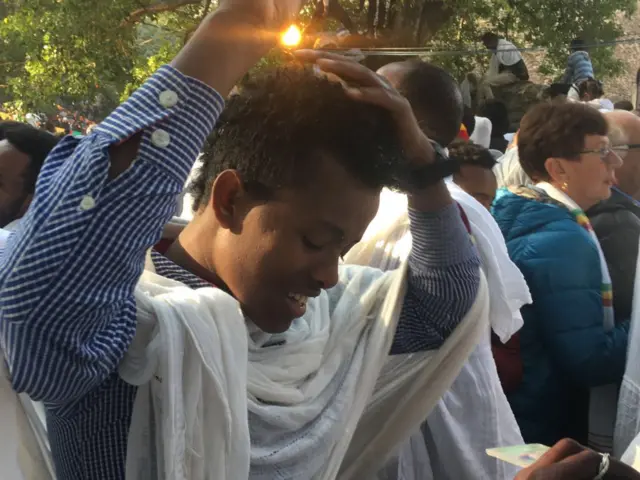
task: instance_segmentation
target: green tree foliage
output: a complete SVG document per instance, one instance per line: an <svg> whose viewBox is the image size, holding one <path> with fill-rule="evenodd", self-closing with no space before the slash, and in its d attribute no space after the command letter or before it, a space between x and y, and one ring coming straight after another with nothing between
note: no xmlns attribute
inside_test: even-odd
<svg viewBox="0 0 640 480"><path fill-rule="evenodd" d="M11 102L19 109L50 111L58 104L72 105L98 116L109 110L136 87L156 68L171 59L206 13L217 7L217 0L3 0L0 8L0 102ZM428 47L434 50L478 50L462 56L442 55L429 57L458 75L488 61L488 56L478 41L479 32L490 30L505 36L521 46L547 47L548 54L541 68L545 73L559 74L566 60L568 42L575 36L581 36L588 42L615 40L621 33L615 19L618 12L633 13L636 0L332 0L326 12L323 0L314 0L307 8L303 20L309 35L343 26L360 35L362 46L389 47ZM591 51L600 77L618 72L610 47ZM282 61L287 56L274 51L258 68Z"/></svg>

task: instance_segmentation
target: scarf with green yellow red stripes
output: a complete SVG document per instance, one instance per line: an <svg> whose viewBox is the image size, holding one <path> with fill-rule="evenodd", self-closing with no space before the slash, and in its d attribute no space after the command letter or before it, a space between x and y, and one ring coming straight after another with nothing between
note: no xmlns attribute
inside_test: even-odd
<svg viewBox="0 0 640 480"><path fill-rule="evenodd" d="M610 275L606 261L598 239L586 214L571 198L562 191L547 182L538 183L535 188L527 187L517 187L508 189L513 193L540 201L545 202L546 196L546 203L560 204L566 208L571 213L578 224L585 229L593 241L599 254L602 280L601 285L601 295L603 307L603 324L606 332L614 327L614 317L612 284Z"/></svg>

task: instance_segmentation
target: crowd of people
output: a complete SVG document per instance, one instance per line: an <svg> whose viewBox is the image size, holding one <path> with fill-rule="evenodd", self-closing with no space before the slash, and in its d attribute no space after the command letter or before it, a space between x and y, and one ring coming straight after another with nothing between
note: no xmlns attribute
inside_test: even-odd
<svg viewBox="0 0 640 480"><path fill-rule="evenodd" d="M298 50L292 63L250 78L244 75L272 47L270 36L238 35L247 29L276 30L299 12L301 0L257 1L226 0L206 19L172 63L159 69L132 97L86 135L59 137L25 123L0 122L0 349L4 371L0 377L0 422L18 460L13 479L354 479L403 480L444 479L640 479L640 373L634 364L640 343L634 336L636 273L640 227L640 118L628 108L604 106L584 43L573 41L561 89L526 112L517 132L510 132L504 105L492 100L471 111L451 74L421 59L389 63L375 73L351 58L321 50ZM491 69L528 79L526 64L511 42L489 33L481 39L495 53ZM536 456L521 454L510 460L486 454L488 449L540 444Z"/></svg>

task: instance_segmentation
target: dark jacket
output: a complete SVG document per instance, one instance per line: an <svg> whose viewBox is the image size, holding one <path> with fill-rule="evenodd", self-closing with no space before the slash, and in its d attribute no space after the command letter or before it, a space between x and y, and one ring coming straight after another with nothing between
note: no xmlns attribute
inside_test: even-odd
<svg viewBox="0 0 640 480"><path fill-rule="evenodd" d="M598 237L609 268L612 281L616 321L627 319L631 316L636 267L640 237L640 206L618 190L612 189L612 197L588 210L587 214Z"/></svg>
<svg viewBox="0 0 640 480"><path fill-rule="evenodd" d="M510 257L523 273L532 294L533 303L522 308L524 325L520 332L520 353L523 369L522 380L516 390L506 393L526 443L540 443L552 445L563 437L584 438L587 424L588 388L618 382L624 374L629 321L623 322L607 333L603 327L602 278L598 251L590 236L565 207L541 202L500 189L493 207L493 213L506 241Z"/></svg>

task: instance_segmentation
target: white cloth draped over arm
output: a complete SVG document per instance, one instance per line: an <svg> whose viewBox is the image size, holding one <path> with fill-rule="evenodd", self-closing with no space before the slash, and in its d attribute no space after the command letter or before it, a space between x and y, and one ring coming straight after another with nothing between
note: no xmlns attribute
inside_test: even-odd
<svg viewBox="0 0 640 480"><path fill-rule="evenodd" d="M128 442L127 480L237 480L245 478L264 480L299 478L320 480L368 478L362 472L381 466L391 447L405 440L453 380L486 325L487 306L485 281L481 281L479 300L440 349L422 354L388 356L406 292L406 261L393 273L350 265L341 267L339 285L308 301L306 314L282 334L272 335L261 332L243 317L237 302L222 291L210 288L193 290L153 274L150 262L137 288L138 324L135 339L119 369L122 379L139 386Z"/></svg>
<svg viewBox="0 0 640 480"><path fill-rule="evenodd" d="M491 352L488 325L482 322L482 317L476 317L478 324L483 326L482 335L473 339L474 350L449 390L428 417L423 427L438 443L439 457L431 459L422 432L415 433L402 449L396 478L388 467L378 474L379 478L411 480L474 478L486 478L513 478L517 469L485 456L484 449L499 445L522 444L522 437L501 386ZM489 285L491 326L504 342L522 326L521 306L531 302L531 296L521 273L509 258L504 240L497 225L487 210L455 184L448 182L450 193L465 211L482 258ZM354 256L364 263L385 269L406 258L411 248L411 240L406 212L406 196L385 190L382 194L379 212L365 235L366 242L355 247L346 259L353 262ZM412 428L414 433L427 417L430 408L423 417L415 416ZM468 416L455 415L459 411L469 412Z"/></svg>
<svg viewBox="0 0 640 480"><path fill-rule="evenodd" d="M138 325L134 341L120 367L120 375L126 381L139 386L130 432L127 459L127 479L216 480L299 478L334 479L356 425L370 397L382 366L386 360L402 305L406 281L406 266L386 275L371 269L343 268L340 298L331 299L331 290L308 302L307 313L284 334L270 335L259 332L249 323L248 327L236 301L220 290L210 288L194 291L146 270L137 289Z"/></svg>
<svg viewBox="0 0 640 480"><path fill-rule="evenodd" d="M614 456L619 458L627 451L622 459L631 464L635 458L635 448L640 445L640 320L640 269L636 268L636 276L634 287L633 305L628 344L627 363L619 395L614 440ZM637 264L640 268L640 259L639 255Z"/></svg>
<svg viewBox="0 0 640 480"><path fill-rule="evenodd" d="M448 180L447 186L452 197L463 209L469 221L474 239L479 251L489 287L491 327L504 343L508 339L523 326L523 321L520 311L521 306L532 303L531 295L523 275L509 257L506 244L498 226L489 212L478 202L454 183ZM405 195L385 189L381 195L379 212L370 225L363 238L364 242L355 246L346 257L346 261L352 263L356 255L368 261L369 265L385 270L392 268L399 262L404 260L410 252L411 244L408 218L406 212L407 199Z"/></svg>

